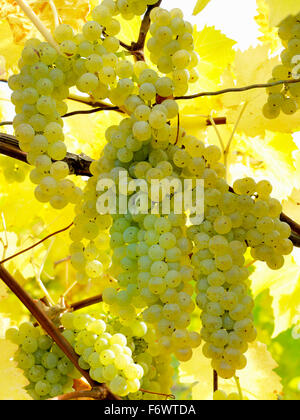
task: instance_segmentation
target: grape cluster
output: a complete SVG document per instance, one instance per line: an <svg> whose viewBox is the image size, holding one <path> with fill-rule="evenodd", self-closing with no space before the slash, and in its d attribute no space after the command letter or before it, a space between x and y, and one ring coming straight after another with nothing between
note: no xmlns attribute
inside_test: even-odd
<svg viewBox="0 0 300 420"><path fill-rule="evenodd" d="M199 55L194 51L193 26L188 22L183 19L183 12L179 9L172 9L170 12L161 8L154 8L150 15L152 23L150 29L152 37L148 40L147 47L150 52L150 59L157 67L160 72L169 76L161 80L159 84L174 84L174 96L178 96L185 95L188 90L188 83L197 83L199 76L196 67L199 63Z"/></svg>
<svg viewBox="0 0 300 420"><path fill-rule="evenodd" d="M18 362L18 367L24 371L26 376L30 383L27 388L29 394L35 399L48 399L72 391L73 379L81 377L80 373L75 369L73 365L56 344L54 344L50 337L44 334L40 327L36 327L31 323L23 323L17 328L9 328L6 333L6 338L19 346L14 358Z"/></svg>
<svg viewBox="0 0 300 420"><path fill-rule="evenodd" d="M245 212L245 221L241 228L247 232L244 239L251 250L251 254L255 260L266 262L270 269L277 270L283 267L284 263L284 256L291 254L293 247L293 243L289 238L291 234L291 229L288 224L280 220L280 215L282 211L282 204L277 200L270 197L272 190L271 184L267 181L261 181L256 183L251 177L235 181L233 188L237 196L236 199L241 205L242 212ZM238 234L243 234L243 231L239 231ZM251 196L257 197L254 200Z"/></svg>
<svg viewBox="0 0 300 420"><path fill-rule="evenodd" d="M132 351L132 357L135 363L139 364L143 368L144 374L142 379L140 380L141 388L136 392L128 394L127 398L131 400L141 400L162 399L169 394L172 386L172 379L174 372L171 362L172 362L171 355L167 352L162 351L156 342L156 337L155 330L150 326L145 324L139 315L135 320L123 320L119 318L112 318L108 325L108 331L111 333L118 331L127 337L127 345ZM105 304L109 313L111 312L111 306Z"/></svg>
<svg viewBox="0 0 300 420"><path fill-rule="evenodd" d="M102 274L109 269L111 265L111 252L109 248L110 241L109 230L112 223L112 219L110 215L101 215L97 213L96 206L96 192L94 183L95 179L90 178L83 193L83 200L75 206L75 210L76 216L74 220L74 226L70 232L70 237L72 241L70 246L71 262L77 273L76 280L79 284L86 284L90 278L96 282L101 279Z"/></svg>
<svg viewBox="0 0 300 420"><path fill-rule="evenodd" d="M206 221L199 226L189 228L188 233L195 246L192 261L198 281L197 286L197 304L203 312L201 316L203 327L201 334L206 343L203 348L204 355L211 358L213 367L221 377L228 379L235 375L235 371L245 368L246 360L243 354L247 351L249 342L255 341L256 336L252 313L254 302L248 294L249 284L249 272L245 265L245 253L249 247L254 260L266 261L270 269L279 270L284 264L284 255L291 254L293 247L292 242L288 239L291 233L290 228L286 223L281 222L279 218L282 208L280 204L276 199L270 198L272 187L268 181L261 181L257 184L251 177L235 181L232 193L228 187L223 190L212 185L205 191L206 205Z"/></svg>
<svg viewBox="0 0 300 420"><path fill-rule="evenodd" d="M62 324L65 328L64 334L69 340L78 355L80 355L79 364L82 369L88 370L92 379L100 383L106 383L114 394L124 397L131 393L135 393L139 391L140 387L140 381L143 377L144 373L142 366L134 362L132 355L132 350L127 344L127 337L119 332L115 333L111 325L109 326L105 314L101 313L97 318L84 313L75 314L67 313L61 317Z"/></svg>
<svg viewBox="0 0 300 420"><path fill-rule="evenodd" d="M64 142L63 123L61 116L67 112L67 106L63 101L68 97L69 91L66 80L65 67L68 61L65 57L59 56L55 49L48 43L33 39L26 42L19 64L20 73L10 77L8 83L13 92L11 96L11 101L15 105L16 113L13 123L15 133L22 151L27 152L27 161L35 167L30 174L31 181L36 184L35 197L42 202L50 202L54 208L59 209L64 207L70 202L75 203L81 195L79 190L72 181L65 179L69 173L68 163L63 162L67 154L67 150Z"/></svg>
<svg viewBox="0 0 300 420"><path fill-rule="evenodd" d="M105 27L105 31L109 34L114 34L115 36L117 30L120 31L120 25L118 21L114 17L118 15L127 20L131 20L135 16L139 16L144 15L147 10L147 7L155 5L159 0L103 0L100 5L95 8L93 15L98 22Z"/></svg>
<svg viewBox="0 0 300 420"><path fill-rule="evenodd" d="M27 165L21 163L16 161L17 160L7 157L0 157L0 168L7 183L10 184L15 182L20 183L21 183L25 180L28 173L28 169Z"/></svg>
<svg viewBox="0 0 300 420"><path fill-rule="evenodd" d="M282 21L279 27L279 35L285 48L281 54L281 58L282 64L275 67L272 73L272 78L269 83L286 80L299 78L299 71L297 71L299 61L297 58L300 54L300 13L296 16L291 15ZM300 105L300 82L298 83L274 86L267 89L269 95L267 104L264 106L263 111L264 116L269 119L276 119L280 114L282 112L287 115L292 115L296 113Z"/></svg>
<svg viewBox="0 0 300 420"><path fill-rule="evenodd" d="M213 398L214 401L241 401L241 396L237 393L231 393L227 395L224 391L219 390L214 393ZM242 400L247 401L248 399L247 397L243 397Z"/></svg>
<svg viewBox="0 0 300 420"><path fill-rule="evenodd" d="M106 382L113 393L131 399L152 398L144 390L168 395L171 385L172 369L170 365L172 353L180 361L188 361L203 338L205 355L212 360L212 366L222 378L229 379L246 366L245 351L256 336L252 312L254 302L249 294L250 282L244 256L249 248L254 259L266 262L271 269L280 269L284 263L284 256L291 253L293 246L289 238L291 231L288 225L280 221L281 204L271 197L272 187L268 181L255 182L252 178L236 180L231 191L227 183L225 166L221 163L222 153L218 147L206 145L197 138L188 134L179 124L179 108L173 97L186 94L189 84L198 80L196 68L199 58L194 51L193 30L178 8L168 11L157 7L151 10L151 37L147 43L155 70L142 61L132 62L119 54L120 42L116 37L120 31L119 15L126 19L145 13L146 7L157 1L117 0L105 0L92 11L93 20L86 23L80 34L75 34L70 26L63 24L56 28L54 35L61 54L48 44L33 39L27 42L20 63L20 74L11 77L9 83L17 113L13 124L21 149L28 153L28 162L35 166L30 179L37 184L36 195L41 202L50 201L53 207L62 208L70 202L76 204L74 225L70 232L71 263L77 272L76 282L85 285L90 280L101 282L104 272L117 279L114 287L106 287L103 293L103 311L92 315L67 313L62 316L63 333L78 354L81 368L87 370L95 381ZM90 165L91 176L83 192L66 178L69 173L64 142L61 117L67 110L64 102L72 86L96 100L108 99L128 115L119 124L109 127L105 134L107 142L99 159ZM63 357L52 343L38 349L39 343L49 340L39 329L23 327L28 336L11 329L8 334L20 347L18 358L21 367L25 368L35 393L41 397L55 394L62 379L60 368ZM297 97L298 83L284 89L272 88L265 113L272 117L279 115L280 109L291 114L293 98ZM196 199L196 180L204 180L204 220L195 224L190 223L196 209L186 207L179 215L176 211L176 204L187 190ZM287 47L294 53L296 47L298 20L290 17L280 32L284 42L292 38ZM194 296L195 292L203 327L200 334L191 330L191 317L195 310ZM284 65L274 70L274 80L291 78L290 69L286 75ZM173 186L166 192L160 188L165 179ZM105 199L116 208L103 212ZM163 208L165 198L171 203L169 211ZM147 187L146 193L136 181L143 181ZM47 361L58 360L53 369ZM41 357L34 354L42 351L47 353ZM110 185L104 189L100 186L108 181ZM48 376L56 387L54 392ZM188 188L186 180L193 181Z"/></svg>

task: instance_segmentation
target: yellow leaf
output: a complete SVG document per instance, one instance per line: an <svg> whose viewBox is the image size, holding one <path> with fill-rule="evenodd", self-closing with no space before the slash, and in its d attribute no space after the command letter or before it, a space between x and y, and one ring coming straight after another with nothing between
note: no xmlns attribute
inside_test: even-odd
<svg viewBox="0 0 300 420"><path fill-rule="evenodd" d="M298 0L266 0L270 10L270 26L275 26L277 25L284 19L289 15L299 13L300 9L299 2Z"/></svg>
<svg viewBox="0 0 300 420"><path fill-rule="evenodd" d="M298 188L299 189L294 188L292 193L288 198L288 199L283 202L283 206L284 210L289 216L291 218L300 224L300 189Z"/></svg>
<svg viewBox="0 0 300 420"><path fill-rule="evenodd" d="M257 0L257 9L258 15L254 18L259 27L259 29L262 34L262 36L258 38L260 41L265 42L270 44L272 52L276 51L282 48L282 44L280 39L278 35L278 29L275 27L270 27L269 20L269 9L267 5L266 0Z"/></svg>
<svg viewBox="0 0 300 420"><path fill-rule="evenodd" d="M247 354L248 363L246 368L238 373L239 378L244 397L248 397L251 400L276 400L282 389L280 378L273 370L278 366L267 349L266 345L258 342L250 345ZM196 382L192 389L192 397L196 400L211 400L213 393L213 375L209 360L204 357L202 353L202 346L194 352L193 358L189 362L181 363L180 368L180 379L181 383L187 383L192 384ZM234 380L227 380L219 379L219 388L227 393L237 392L236 384Z"/></svg>
<svg viewBox="0 0 300 420"><path fill-rule="evenodd" d="M253 295L256 296L265 290L269 289L270 294L273 298L272 308L273 307L275 322L275 329L273 335L274 337L289 328L292 327L297 308L300 304L300 297L299 292L300 288L299 275L299 254L299 250L294 251L295 259L292 255L285 258L285 265L282 270L272 271L263 263L256 263L256 271L251 275L252 289Z"/></svg>
<svg viewBox="0 0 300 420"><path fill-rule="evenodd" d="M239 154L244 156L244 168L245 174L240 174L240 176L246 175L251 176L257 179L266 178L270 180L274 186L273 196L281 200L289 196L295 186L299 185L300 181L296 171L293 159L293 153L295 146L292 135L288 134L266 132L264 140L259 137L250 138L247 136L235 136L234 148ZM236 176L234 168L231 168L230 174L234 181ZM237 155L232 154L234 158ZM240 170L237 166L237 172ZM232 178L228 181L232 182Z"/></svg>
<svg viewBox="0 0 300 420"><path fill-rule="evenodd" d="M7 19L12 31L14 39L16 43L22 43L29 38L37 35L37 31L14 0L0 0L0 18ZM88 0L53 0L55 6L59 17L62 22L71 25L75 31L79 30L86 19L90 11L90 5ZM53 30L55 22L52 9L48 1L27 0L29 5L38 16L48 29Z"/></svg>
<svg viewBox="0 0 300 420"><path fill-rule="evenodd" d="M215 89L220 84L221 76L228 64L234 59L235 53L233 47L236 42L227 37L220 31L212 27L206 26L200 33L195 26L194 31L194 39L195 49L200 57L200 63L197 68L200 75L200 79L193 87L198 93L200 88L207 90L208 89Z"/></svg>
<svg viewBox="0 0 300 420"><path fill-rule="evenodd" d="M1 281L0 284L0 301L6 298L7 296L7 290L3 283Z"/></svg>
<svg viewBox="0 0 300 420"><path fill-rule="evenodd" d="M198 0L194 9L193 14L193 15L197 15L198 14L207 6L210 1L211 0Z"/></svg>
<svg viewBox="0 0 300 420"><path fill-rule="evenodd" d="M1 35L0 44L0 53L2 64L4 61L4 68L1 67L1 73L9 72L15 72L17 69L17 64L20 57L21 56L22 46L15 44L11 30L9 26L8 22L4 20L0 22L0 31Z"/></svg>
<svg viewBox="0 0 300 420"><path fill-rule="evenodd" d="M247 102L248 104L238 127L238 132L243 132L247 135L251 136L264 135L266 130L284 133L292 133L300 129L300 122L298 114L289 116L282 113L276 120L268 120L263 116L262 109L267 101L267 93L265 89L253 89L248 91L239 93L234 92L222 96L221 100L224 106L229 108L228 116L229 122L234 122L238 119L240 111L240 103ZM234 75L230 77L228 70L224 74L226 77L226 83L222 88L241 87L248 86L259 83L266 83L272 76L272 69L279 64L279 57L269 58L269 45L263 45L255 48L251 47L245 52L238 51L232 67Z"/></svg>
<svg viewBox="0 0 300 420"><path fill-rule="evenodd" d="M23 374L23 372L17 367L16 363L12 359L18 347L6 340L0 340L0 400L31 400L31 398L23 388L28 385L28 381Z"/></svg>

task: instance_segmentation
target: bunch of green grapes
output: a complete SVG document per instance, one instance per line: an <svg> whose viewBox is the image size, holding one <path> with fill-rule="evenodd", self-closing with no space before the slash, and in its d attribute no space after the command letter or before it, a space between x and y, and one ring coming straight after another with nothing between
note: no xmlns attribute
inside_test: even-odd
<svg viewBox="0 0 300 420"><path fill-rule="evenodd" d="M280 202L270 196L272 192L272 185L267 181L261 181L257 183L251 178L247 178L238 180L234 183L233 188L236 195L233 197L240 212L244 214L244 221L241 226L238 226L237 236L241 235L251 250L251 254L255 260L266 262L269 268L276 271L284 266L284 256L290 255L293 250L293 243L289 238L291 235L291 227L286 223L281 221L280 217L282 210L282 206Z"/></svg>
<svg viewBox="0 0 300 420"><path fill-rule="evenodd" d="M275 67L272 73L272 79L268 82L271 83L279 81L299 78L299 70L300 54L300 13L296 16L291 15L282 21L279 27L279 36L285 49L281 52L281 58L282 64ZM299 109L300 103L300 83L296 83L276 86L268 88L267 91L269 95L267 104L264 106L263 111L264 116L269 119L274 119L278 117L281 111L285 114L292 115Z"/></svg>
<svg viewBox="0 0 300 420"><path fill-rule="evenodd" d="M67 150L64 142L63 123L61 116L67 112L67 106L64 101L69 95L65 72L70 60L60 54L48 43L33 39L26 42L19 64L20 73L9 78L9 87L13 90L11 101L15 105L16 113L13 123L15 133L22 151L27 152L27 161L36 168L29 174L33 183L38 185L35 191L36 198L42 202L50 202L54 208L61 209L71 202L75 203L80 196L80 192L73 182L65 179L69 173L68 163L63 162L67 154Z"/></svg>
<svg viewBox="0 0 300 420"><path fill-rule="evenodd" d="M212 366L222 378L228 379L234 376L236 371L242 369L246 366L246 359L244 355L248 348L248 343L254 341L256 337L256 333L253 322L252 310L254 306L253 300L249 295L249 272L245 265L245 253L249 247L254 259L266 262L269 268L276 270L280 269L284 264L284 255L290 254L293 249L293 245L289 238L291 231L288 225L280 221L280 216L282 208L278 201L270 197L273 188L268 181L255 182L251 177L235 181L233 188L234 192L230 192L228 186L223 190L216 187L216 176L215 180L211 179L210 186L205 192L205 222L198 226L193 226L188 229L188 233L194 244L192 263L195 268L195 273L198 278L197 287L197 303L202 311L201 317L203 326L201 334L206 343L203 348L204 355L212 359Z"/></svg>
<svg viewBox="0 0 300 420"><path fill-rule="evenodd" d="M106 33L115 35L117 30L119 33L120 27L119 22L114 17L119 15L123 18L127 20L131 20L135 16L139 16L143 15L147 11L147 7L155 5L159 0L103 0L99 6L94 9L94 17L105 29Z"/></svg>
<svg viewBox="0 0 300 420"><path fill-rule="evenodd" d="M0 157L0 168L7 183L10 184L15 182L20 183L24 182L28 173L29 170L28 165L16 161L15 159L7 157Z"/></svg>
<svg viewBox="0 0 300 420"><path fill-rule="evenodd" d="M174 370L172 366L171 355L167 352L163 351L156 342L156 337L155 330L150 326L145 324L140 316L133 320L122 320L120 317L111 319L107 326L107 331L112 334L116 331L126 336L127 340L127 345L132 351L132 357L135 363L139 364L143 369L144 373L143 377L140 381L141 388L136 392L128 394L127 398L133 400L142 400L161 399L170 394L173 381ZM110 313L111 307L105 304L107 312Z"/></svg>
<svg viewBox="0 0 300 420"><path fill-rule="evenodd" d="M132 349L128 345L127 337L123 334L113 329L104 313L93 316L83 313L75 314L67 313L62 316L61 321L65 329L64 334L69 340L78 355L80 355L79 364L82 369L88 370L92 379L100 383L106 383L112 392L117 395L124 397L131 393L135 393L139 391L144 373L142 366L134 362L132 355Z"/></svg>
<svg viewBox="0 0 300 420"><path fill-rule="evenodd" d="M194 50L193 27L191 24L183 19L183 12L179 9L172 9L170 12L164 9L157 7L152 10L150 15L152 24L150 30L152 37L148 40L147 47L150 52L150 58L153 64L155 64L160 72L170 76L166 79L171 83L171 79L174 84L174 96L180 96L187 93L189 83L196 83L200 77L195 67L199 64L199 56Z"/></svg>
<svg viewBox="0 0 300 420"><path fill-rule="evenodd" d="M165 395L170 395L173 382L174 369L172 366L172 359L170 353L160 353L153 356L147 351L137 351L137 345L133 356L134 360L144 368L144 376L141 382L141 389L136 393L127 395L130 400L154 400L165 399ZM154 341L152 341L147 345L149 346ZM142 339L145 344L148 343L143 339ZM145 338L149 340L150 336ZM149 392L142 392L144 391L151 391Z"/></svg>
<svg viewBox="0 0 300 420"><path fill-rule="evenodd" d="M48 399L72 391L73 379L81 377L80 373L74 368L74 366L49 336L45 335L40 327L36 327L31 323L23 323L17 328L9 328L6 333L6 338L19 346L14 358L18 364L18 367L24 371L26 377L30 383L27 388L30 395L35 399ZM64 333L67 339L69 337Z"/></svg>
<svg viewBox="0 0 300 420"><path fill-rule="evenodd" d="M112 223L112 219L110 215L100 215L96 209L96 190L94 182L96 178L92 177L88 181L83 193L83 200L75 206L75 210L76 216L74 220L74 226L70 231L70 237L72 241L70 247L71 263L77 272L76 281L80 284L86 284L89 279L96 281L101 279L104 272L110 268L111 264L111 258L109 229ZM94 164L91 164L91 171L93 171Z"/></svg>
<svg viewBox="0 0 300 420"><path fill-rule="evenodd" d="M239 401L243 400L246 401L249 399L246 397L241 398L241 396L237 393L231 393L227 395L224 391L219 390L214 393L213 398L214 401Z"/></svg>

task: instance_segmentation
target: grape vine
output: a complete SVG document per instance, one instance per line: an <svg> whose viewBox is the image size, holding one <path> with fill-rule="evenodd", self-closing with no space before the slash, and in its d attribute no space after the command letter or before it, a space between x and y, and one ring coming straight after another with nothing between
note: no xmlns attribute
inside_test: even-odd
<svg viewBox="0 0 300 420"><path fill-rule="evenodd" d="M245 256L248 251L254 260L265 262L271 270L280 270L295 246L300 246L300 226L282 213L281 203L271 197L272 187L268 181L255 182L252 178L239 179L230 188L226 179L226 162L232 138L226 148L207 145L187 132L180 122L180 108L176 101L267 88L270 95L264 114L272 119L282 111L290 115L298 110L293 97L298 97L298 82L282 67L274 69L274 78L269 83L189 95L189 87L200 79L197 70L199 57L195 50L192 25L186 21L180 9L165 10L161 6L162 0L103 0L92 12L92 17L77 35L69 24L57 24L52 36L24 2L17 2L47 40L27 39L19 64L20 73L7 79L16 113L12 124L16 136L0 133L0 153L33 166L30 176L37 200L59 210L71 203L75 211L74 221L66 228L48 236L34 245L0 261L0 277L31 313L38 324L24 323L7 331L6 337L19 347L15 359L30 383L27 389L33 399L73 399L87 397L97 399L161 399L170 397L173 377L172 356L181 362L189 361L203 341L203 353L211 362L214 378L214 400L243 400L237 374L248 363L245 354L257 335L253 319L254 302L250 294L250 271ZM76 283L83 287L91 283L100 285L106 274L113 281L101 294L70 305L62 305L52 320L43 304L34 301L2 265L67 229L71 240L69 259L76 272ZM63 119L102 111L117 111L124 119L105 130L106 144L98 161L68 153L64 140ZM127 20L143 15L138 40L129 46L117 38L121 30L118 15ZM284 41L291 40L282 60L298 51L299 21L294 17L283 23L279 33ZM199 216L191 203L178 212L176 207L186 192L197 201L197 182L201 179L204 195L204 216L199 222L190 222ZM228 395L218 390L218 377L236 380L238 393ZM227 124L227 119L207 116L198 123L203 127ZM82 377L90 384L90 390L72 392L73 381ZM88 105L91 109L68 112L67 99ZM197 306L201 313L202 331L195 331L191 322ZM122 197L115 210L103 211L103 204L114 196ZM89 177L83 191L68 176L73 174ZM139 180L140 192L123 186ZM89 98L71 95L69 90L74 87ZM8 170L21 182L24 178L12 167ZM162 188L164 180L172 186L168 192ZM101 190L101 185L109 179L111 185ZM169 199L169 210L164 209L164 199ZM149 54L151 65L146 61L145 46ZM120 48L130 53L131 57L119 52Z"/></svg>

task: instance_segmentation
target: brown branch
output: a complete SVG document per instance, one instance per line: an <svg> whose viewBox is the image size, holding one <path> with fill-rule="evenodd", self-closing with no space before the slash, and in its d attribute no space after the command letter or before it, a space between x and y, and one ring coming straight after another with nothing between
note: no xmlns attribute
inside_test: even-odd
<svg viewBox="0 0 300 420"><path fill-rule="evenodd" d="M112 106L109 106L105 107L97 107L93 109L89 110L81 110L70 112L62 116L62 118L65 118L77 115L84 115L91 114L103 111L113 111L122 112L119 108L119 107Z"/></svg>
<svg viewBox="0 0 300 420"><path fill-rule="evenodd" d="M94 101L92 97L87 97L87 98L75 95L71 95L66 99L76 102L89 106L91 106L95 108L99 108L100 111L105 110L111 110L116 111L121 113L125 113L123 110L116 106L111 105L101 101Z"/></svg>
<svg viewBox="0 0 300 420"><path fill-rule="evenodd" d="M290 217L283 213L281 213L280 220L284 222L291 226L292 234L290 238L294 245L294 246L299 247L300 247L300 225L295 221L290 218Z"/></svg>
<svg viewBox="0 0 300 420"><path fill-rule="evenodd" d="M46 332L54 341L78 370L86 379L92 387L96 385L94 381L90 377L87 371L81 369L78 363L79 358L70 344L60 332L53 322L49 318L40 307L19 284L15 280L5 268L0 264L0 277L7 286L18 298L30 312L32 315Z"/></svg>
<svg viewBox="0 0 300 420"><path fill-rule="evenodd" d="M107 387L106 384L98 384L90 377L89 372L82 369L78 364L79 357L76 353L73 348L48 316L15 279L10 274L1 264L0 266L0 277L9 289L13 292L29 311L36 320L63 352L66 356L92 387L92 391L97 391L99 399L116 400L120 400L120 398L112 393Z"/></svg>
<svg viewBox="0 0 300 420"><path fill-rule="evenodd" d="M214 392L218 391L218 375L216 371L214 369L213 374L213 390Z"/></svg>
<svg viewBox="0 0 300 420"><path fill-rule="evenodd" d="M227 123L227 118L225 117L218 117L216 118L212 118L212 121L213 119L215 125L226 125ZM211 120L209 118L207 121L207 126L212 126L213 124Z"/></svg>
<svg viewBox="0 0 300 420"><path fill-rule="evenodd" d="M120 400L122 399L114 395L110 392L106 386L98 386L100 387L95 387L90 390L81 390L65 394L51 399L53 401L63 401L72 400L83 399L104 400Z"/></svg>
<svg viewBox="0 0 300 420"><path fill-rule="evenodd" d="M251 90L256 89L272 87L284 84L293 84L300 83L300 80L296 80L292 79L294 80L284 80L270 83L262 84L256 84L239 88L230 88L218 91L210 92L203 92L191 95L184 96L180 96L173 98L176 100L186 100L193 99L201 97L214 96L222 95L228 93L242 92Z"/></svg>
<svg viewBox="0 0 300 420"><path fill-rule="evenodd" d="M148 6L147 10L145 14L141 23L138 39L136 42L132 42L132 44L128 45L120 40L120 45L125 49L131 53L133 55L134 55L138 62L139 61L145 61L144 50L146 38L151 24L150 14L153 9L160 6L163 0L159 0L156 4Z"/></svg>
<svg viewBox="0 0 300 420"><path fill-rule="evenodd" d="M160 396L163 396L167 398L165 399L171 399L175 400L176 399L175 395L171 394L167 394L154 392L142 389L139 390L144 393Z"/></svg>
<svg viewBox="0 0 300 420"><path fill-rule="evenodd" d="M2 154L16 159L27 163L26 158L27 154L19 149L18 142L15 137L4 133L0 133L0 154ZM79 155L68 153L66 158L64 159L68 164L70 169L70 173L80 176L84 176L91 177L89 169L92 159L87 156ZM289 224L292 230L292 234L290 238L293 243L295 247L300 247L300 225L296 222L291 219L283 213L281 215L281 220ZM213 119L218 126L227 122L225 116L220 118ZM210 125L209 122L208 120L206 124ZM229 190L233 192L232 188Z"/></svg>
<svg viewBox="0 0 300 420"><path fill-rule="evenodd" d="M102 294L99 295L95 296L72 304L68 307L73 311L75 311L94 305L100 303L103 301Z"/></svg>
<svg viewBox="0 0 300 420"><path fill-rule="evenodd" d="M23 162L27 163L27 153L20 150L19 145L17 140L14 136L4 133L0 133L0 154L2 154ZM83 155L78 155L71 153L67 153L67 157L63 160L68 164L70 170L70 174L81 176L91 176L89 169L92 160L90 157Z"/></svg>
<svg viewBox="0 0 300 420"><path fill-rule="evenodd" d="M146 39L151 23L150 17L151 11L155 8L160 6L163 0L159 0L156 4L149 6L148 7L141 24L139 35L137 42L132 44L132 49L136 51L143 50L144 50L145 43Z"/></svg>
<svg viewBox="0 0 300 420"><path fill-rule="evenodd" d="M5 263L9 261L26 252L27 252L36 247L50 238L61 233L66 231L72 227L73 225L73 221L69 226L53 233L49 235L33 245L15 254L0 261L0 265Z"/></svg>

